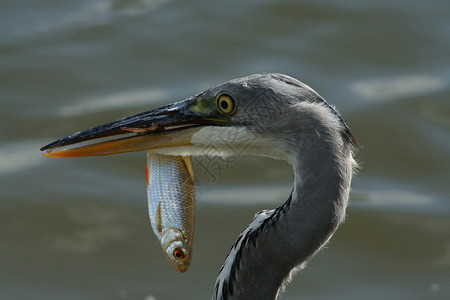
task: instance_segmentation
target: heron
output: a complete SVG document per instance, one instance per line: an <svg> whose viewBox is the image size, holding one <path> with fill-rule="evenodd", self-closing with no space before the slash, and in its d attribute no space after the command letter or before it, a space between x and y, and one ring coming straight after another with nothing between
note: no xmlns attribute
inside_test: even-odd
<svg viewBox="0 0 450 300"><path fill-rule="evenodd" d="M356 165L354 153L359 144L338 112L310 87L297 79L282 74L264 73L234 79L206 90L182 101L90 128L60 139L41 148L45 155L51 157L72 157L105 155L135 151L151 151L163 154L191 156L204 155L222 156L241 155L253 155L285 160L293 167L293 187L287 201L277 208L260 211L236 239L219 272L213 291L213 299L277 299L294 276L329 240L345 218L352 178ZM71 145L87 141L91 141L82 145Z"/></svg>

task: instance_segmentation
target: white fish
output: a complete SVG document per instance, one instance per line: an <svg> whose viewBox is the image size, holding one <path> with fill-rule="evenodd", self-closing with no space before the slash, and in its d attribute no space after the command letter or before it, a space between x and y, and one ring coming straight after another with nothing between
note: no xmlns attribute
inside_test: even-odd
<svg viewBox="0 0 450 300"><path fill-rule="evenodd" d="M148 152L147 157L147 190L149 213L150 221L154 232L161 243L163 249L166 253L170 263L175 269L181 272L185 272L190 265L194 233L195 213L195 193L193 172L190 157L164 155Z"/></svg>

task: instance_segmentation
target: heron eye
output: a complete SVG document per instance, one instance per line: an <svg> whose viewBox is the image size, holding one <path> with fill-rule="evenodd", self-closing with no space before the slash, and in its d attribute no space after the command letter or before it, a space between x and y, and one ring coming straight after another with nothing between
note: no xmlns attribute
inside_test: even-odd
<svg viewBox="0 0 450 300"><path fill-rule="evenodd" d="M178 249L180 248L175 248L173 251L173 255L175 259L180 260L184 259L185 255L183 251L184 250Z"/></svg>
<svg viewBox="0 0 450 300"><path fill-rule="evenodd" d="M220 95L217 101L217 104L219 109L222 113L229 114L233 112L235 108L235 102L229 95L223 94L221 95Z"/></svg>

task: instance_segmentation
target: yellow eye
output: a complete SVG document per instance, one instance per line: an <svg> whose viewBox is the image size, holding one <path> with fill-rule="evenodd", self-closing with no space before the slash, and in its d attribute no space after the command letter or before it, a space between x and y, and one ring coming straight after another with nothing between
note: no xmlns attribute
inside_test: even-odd
<svg viewBox="0 0 450 300"><path fill-rule="evenodd" d="M233 99L228 95L227 94L223 94L221 95L220 95L217 101L217 105L219 109L222 113L229 114L233 112L235 108L235 103Z"/></svg>
<svg viewBox="0 0 450 300"><path fill-rule="evenodd" d="M173 251L173 255L175 259L179 260L183 260L185 256L184 251L178 248L175 248Z"/></svg>

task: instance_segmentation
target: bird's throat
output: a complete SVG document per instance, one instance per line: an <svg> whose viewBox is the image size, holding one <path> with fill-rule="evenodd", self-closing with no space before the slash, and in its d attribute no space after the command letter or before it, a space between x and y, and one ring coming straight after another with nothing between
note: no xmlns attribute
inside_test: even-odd
<svg viewBox="0 0 450 300"><path fill-rule="evenodd" d="M221 299L222 295L229 295L223 299L275 299L280 291L280 286L289 281L293 270L303 267L308 260L327 243L344 218L346 209L352 169L350 157L346 164L331 157L323 157L322 162L330 165L326 168L318 168L314 165L304 155L297 160L302 166L293 165L295 172L294 186L290 199L277 209L260 212L237 239L222 269L216 282L215 299ZM315 168L314 174L309 173Z"/></svg>

